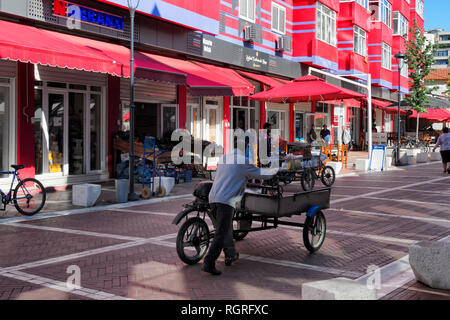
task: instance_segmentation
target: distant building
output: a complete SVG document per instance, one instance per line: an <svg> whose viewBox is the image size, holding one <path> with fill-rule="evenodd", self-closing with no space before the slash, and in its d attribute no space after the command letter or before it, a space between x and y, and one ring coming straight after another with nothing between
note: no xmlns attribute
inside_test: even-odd
<svg viewBox="0 0 450 320"><path fill-rule="evenodd" d="M437 90L433 91L433 94L440 95L449 95L445 93L448 89L447 84L450 83L450 68L439 68L431 71L429 75L425 78L425 82L427 87L437 87Z"/></svg>
<svg viewBox="0 0 450 320"><path fill-rule="evenodd" d="M438 45L438 49L435 53L435 63L432 68L449 68L450 48L450 31L445 31L439 28L426 32L425 35L430 43Z"/></svg>

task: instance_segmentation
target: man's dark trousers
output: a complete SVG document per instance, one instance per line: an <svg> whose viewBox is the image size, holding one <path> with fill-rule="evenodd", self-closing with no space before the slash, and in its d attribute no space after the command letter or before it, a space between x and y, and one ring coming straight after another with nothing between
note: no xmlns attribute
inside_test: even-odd
<svg viewBox="0 0 450 320"><path fill-rule="evenodd" d="M204 260L204 263L209 266L215 266L215 262L223 249L226 257L233 257L236 255L233 238L232 217L233 219L234 208L228 205L223 204L219 203L212 203L211 206L213 210L213 214L215 219L214 223L215 227L215 234L207 255Z"/></svg>

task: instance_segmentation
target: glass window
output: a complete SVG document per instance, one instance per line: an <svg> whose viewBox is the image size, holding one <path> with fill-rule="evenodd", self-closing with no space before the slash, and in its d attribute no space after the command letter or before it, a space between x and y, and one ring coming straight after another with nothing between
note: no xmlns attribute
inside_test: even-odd
<svg viewBox="0 0 450 320"><path fill-rule="evenodd" d="M283 138L287 138L286 135L286 112L284 111L277 111L271 110L273 111L268 111L267 116L267 122L271 123L271 128L274 129L280 130L280 136Z"/></svg>
<svg viewBox="0 0 450 320"><path fill-rule="evenodd" d="M163 106L162 111L162 129L163 137L167 137L170 139L172 132L177 129L177 107L175 106Z"/></svg>
<svg viewBox="0 0 450 320"><path fill-rule="evenodd" d="M69 145L68 143L69 150L69 174L73 175L86 173L84 162L84 124L85 114L84 116L85 97L83 93L79 93L69 92Z"/></svg>
<svg viewBox="0 0 450 320"><path fill-rule="evenodd" d="M94 171L97 170L101 170L101 133L101 95L97 94L91 94L89 107L90 111L90 170Z"/></svg>
<svg viewBox="0 0 450 320"><path fill-rule="evenodd" d="M45 118L44 120L43 102L42 91L41 89L35 89L35 111L33 121L34 125L35 155L35 174L43 174L43 130Z"/></svg>
<svg viewBox="0 0 450 320"><path fill-rule="evenodd" d="M390 70L391 70L391 64L392 60L391 47L387 44L383 42L382 49L382 67L387 69Z"/></svg>
<svg viewBox="0 0 450 320"><path fill-rule="evenodd" d="M419 16L423 18L424 16L424 4L423 0L416 0L416 10Z"/></svg>
<svg viewBox="0 0 450 320"><path fill-rule="evenodd" d="M286 9L283 7L273 2L272 3L272 30L279 32L284 34L285 32Z"/></svg>
<svg viewBox="0 0 450 320"><path fill-rule="evenodd" d="M317 23L316 32L316 38L325 42L331 45L336 45L336 12L330 9L326 6L318 2L317 1L316 14L316 19Z"/></svg>
<svg viewBox="0 0 450 320"><path fill-rule="evenodd" d="M365 56L366 56L367 52L366 39L366 31L365 31L361 28L355 25L354 28L354 51L359 54Z"/></svg>
<svg viewBox="0 0 450 320"><path fill-rule="evenodd" d="M9 87L0 86L0 139L0 171L5 171L9 170L9 156L10 146L9 142L10 134L9 130L10 120L10 111L9 113L10 103L9 99L10 97L10 91Z"/></svg>
<svg viewBox="0 0 450 320"><path fill-rule="evenodd" d="M244 19L249 20L252 22L256 21L255 20L255 0L239 0L239 16Z"/></svg>
<svg viewBox="0 0 450 320"><path fill-rule="evenodd" d="M406 40L408 37L408 21L402 14L397 11L396 10L393 14L393 35L400 35L404 37Z"/></svg>
<svg viewBox="0 0 450 320"><path fill-rule="evenodd" d="M63 155L64 149L64 94L59 94L49 93L48 96L48 123L49 121L48 127L49 151L48 155L49 159L49 172L56 173L63 172L64 159Z"/></svg>

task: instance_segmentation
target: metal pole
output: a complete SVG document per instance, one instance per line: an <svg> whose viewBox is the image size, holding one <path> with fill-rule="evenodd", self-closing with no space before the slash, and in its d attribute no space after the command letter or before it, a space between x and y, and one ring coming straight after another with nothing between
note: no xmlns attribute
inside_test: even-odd
<svg viewBox="0 0 450 320"><path fill-rule="evenodd" d="M401 74L401 62L399 58L397 58L398 66L398 79L399 83L398 94L398 119L397 126L398 124L397 141L397 166L401 165L400 159L401 139L400 135L401 131L401 92L400 88Z"/></svg>
<svg viewBox="0 0 450 320"><path fill-rule="evenodd" d="M372 127L372 98L371 79L371 75L369 72L367 75L367 82L368 98L367 102L368 102L368 149L368 154L369 162L371 158L372 146L373 142Z"/></svg>
<svg viewBox="0 0 450 320"><path fill-rule="evenodd" d="M129 165L129 190L128 201L134 201L138 200L138 197L134 190L134 170L135 162L134 145L135 123L135 116L134 93L134 30L134 23L135 13L136 7L132 7L129 3L130 12L131 28L131 35L130 43L131 41L130 50L130 112L130 136L129 140L130 144Z"/></svg>

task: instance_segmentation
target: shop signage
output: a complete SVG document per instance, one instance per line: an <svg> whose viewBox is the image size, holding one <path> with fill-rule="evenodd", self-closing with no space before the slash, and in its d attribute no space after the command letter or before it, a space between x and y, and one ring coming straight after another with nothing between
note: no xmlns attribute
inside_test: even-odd
<svg viewBox="0 0 450 320"><path fill-rule="evenodd" d="M67 1L61 0L54 0L53 13L54 15L73 19L87 23L93 24L122 31L124 30L124 26L125 16L118 16L107 13L94 9L74 4Z"/></svg>
<svg viewBox="0 0 450 320"><path fill-rule="evenodd" d="M245 55L245 63L247 64L251 64L252 67L258 69L260 69L267 68L268 62L268 60L264 57L260 57L258 51Z"/></svg>
<svg viewBox="0 0 450 320"><path fill-rule="evenodd" d="M371 156L370 161L370 171L382 171L384 170L384 166L386 150L386 146L382 145L373 145L372 148Z"/></svg>

